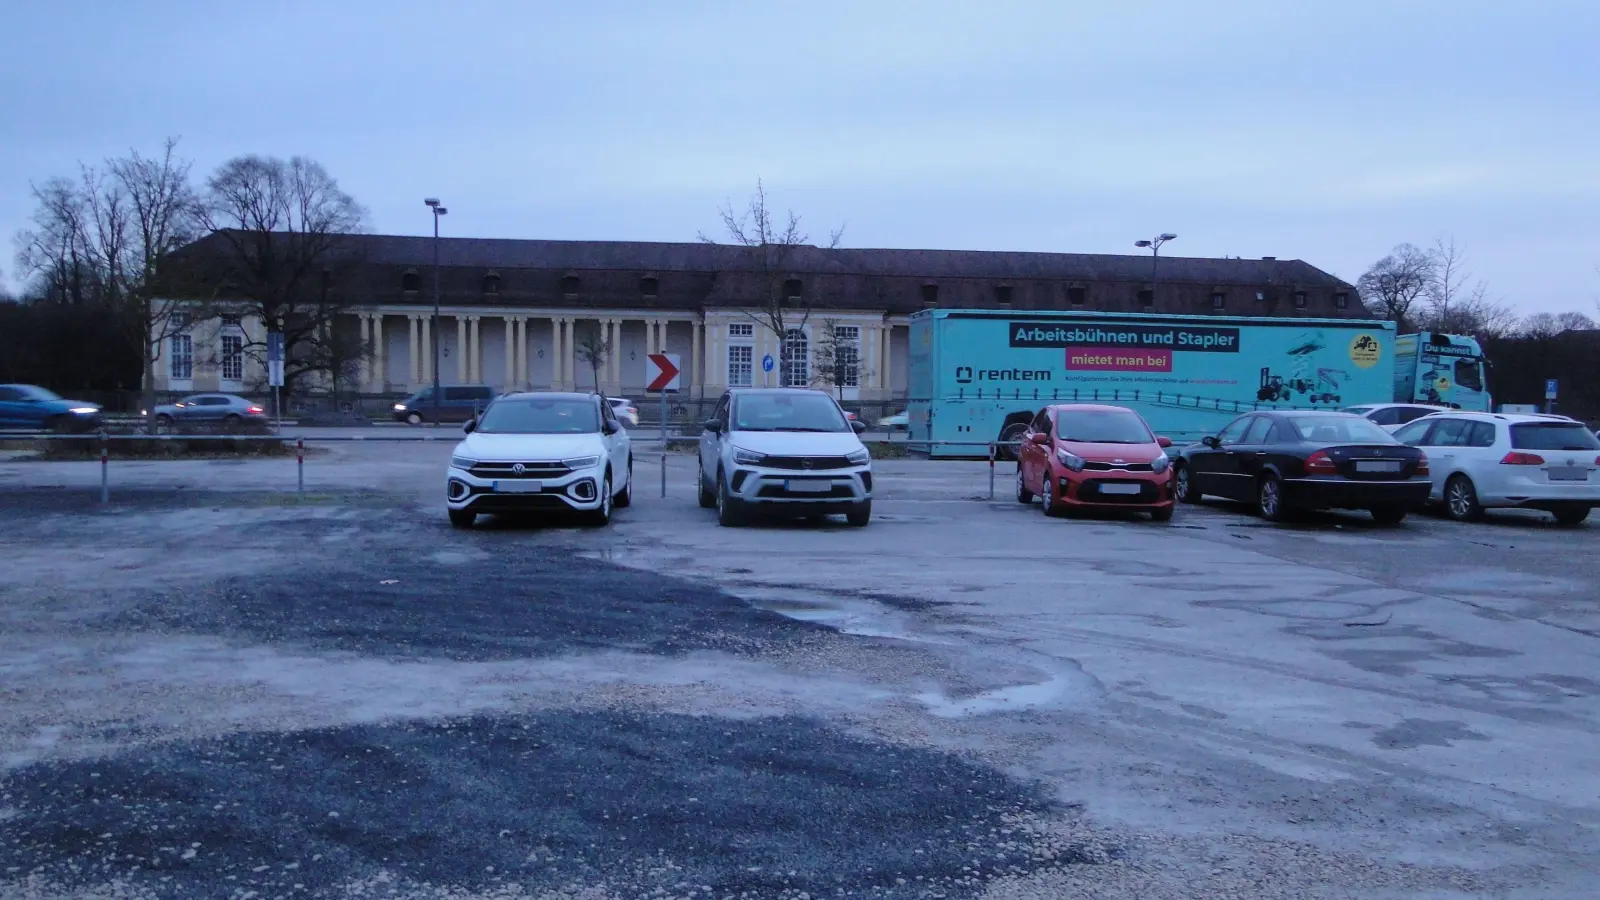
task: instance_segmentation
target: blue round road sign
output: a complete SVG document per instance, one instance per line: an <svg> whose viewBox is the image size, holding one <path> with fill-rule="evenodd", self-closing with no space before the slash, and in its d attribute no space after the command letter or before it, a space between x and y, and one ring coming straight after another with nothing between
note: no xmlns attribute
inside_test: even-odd
<svg viewBox="0 0 1600 900"><path fill-rule="evenodd" d="M775 363L774 359L770 354L764 356L762 360L762 368L764 372L770 372L774 369Z"/></svg>

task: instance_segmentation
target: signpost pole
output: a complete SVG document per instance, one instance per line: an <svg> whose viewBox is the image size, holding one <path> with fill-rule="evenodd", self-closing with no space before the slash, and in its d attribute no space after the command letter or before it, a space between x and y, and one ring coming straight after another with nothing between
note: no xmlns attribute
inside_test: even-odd
<svg viewBox="0 0 1600 900"><path fill-rule="evenodd" d="M1555 404L1557 397L1559 384L1557 379L1547 379L1545 389L1545 414L1554 414Z"/></svg>
<svg viewBox="0 0 1600 900"><path fill-rule="evenodd" d="M665 498L667 494L667 392L663 389L660 393L661 440L660 481L660 497Z"/></svg>

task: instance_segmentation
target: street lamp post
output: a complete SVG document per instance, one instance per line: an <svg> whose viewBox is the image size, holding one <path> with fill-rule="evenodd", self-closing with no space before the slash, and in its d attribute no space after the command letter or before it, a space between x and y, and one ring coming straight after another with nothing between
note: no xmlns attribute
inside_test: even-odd
<svg viewBox="0 0 1600 900"><path fill-rule="evenodd" d="M1160 246L1166 242L1176 239L1177 235L1172 233L1162 233L1150 240L1139 240L1134 243L1136 247L1152 249L1151 299L1154 304L1157 281L1157 268Z"/></svg>
<svg viewBox="0 0 1600 900"><path fill-rule="evenodd" d="M439 248L439 219L449 211L435 198L426 198L425 203L431 210L433 219L433 312L431 329L432 375L432 396L434 411L434 423L438 424L441 419L440 350L440 271Z"/></svg>

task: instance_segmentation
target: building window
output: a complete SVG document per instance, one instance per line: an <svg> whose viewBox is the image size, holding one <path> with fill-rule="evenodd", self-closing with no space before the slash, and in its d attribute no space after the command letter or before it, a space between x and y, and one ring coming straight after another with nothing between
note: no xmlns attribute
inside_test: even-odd
<svg viewBox="0 0 1600 900"><path fill-rule="evenodd" d="M655 277L643 277L640 282L640 292L643 296L650 297L654 297L658 296L659 288L659 280Z"/></svg>
<svg viewBox="0 0 1600 900"><path fill-rule="evenodd" d="M1153 307L1155 302L1154 299L1154 291L1151 289L1143 289L1138 292L1138 298L1139 304L1143 307Z"/></svg>
<svg viewBox="0 0 1600 900"><path fill-rule="evenodd" d="M802 297L802 285L801 280L792 278L785 280L783 288L784 292L784 299L788 301L799 301Z"/></svg>
<svg viewBox="0 0 1600 900"><path fill-rule="evenodd" d="M1267 301L1267 296L1265 292L1261 291L1257 291L1255 295L1255 301L1263 303Z"/></svg>
<svg viewBox="0 0 1600 900"><path fill-rule="evenodd" d="M785 359L784 386L796 387L807 386L810 382L809 343L804 329L791 328L787 330L784 346Z"/></svg>
<svg viewBox="0 0 1600 900"><path fill-rule="evenodd" d="M1226 308L1226 293L1218 291L1211 294L1211 308L1220 310Z"/></svg>
<svg viewBox="0 0 1600 900"><path fill-rule="evenodd" d="M1305 309L1308 302L1306 293L1302 291L1298 291L1294 293L1294 304L1296 308Z"/></svg>
<svg viewBox="0 0 1600 900"><path fill-rule="evenodd" d="M938 285L929 283L921 286L921 298L922 306L926 308L937 306L938 302Z"/></svg>
<svg viewBox="0 0 1600 900"><path fill-rule="evenodd" d="M491 295L498 294L500 290L501 276L495 272L489 272L484 276L482 287L483 293Z"/></svg>
<svg viewBox="0 0 1600 900"><path fill-rule="evenodd" d="M409 269L402 274L402 283L401 287L404 292L417 292L420 288L420 275L415 269ZM331 274L325 270L323 272L323 282L325 288L331 279Z"/></svg>
<svg viewBox="0 0 1600 900"><path fill-rule="evenodd" d="M833 365L834 369L833 382L835 387L856 388L860 387L860 343L861 331L859 326L838 326L834 328Z"/></svg>
<svg viewBox="0 0 1600 900"><path fill-rule="evenodd" d="M221 379L228 381L243 381L243 336L236 334L223 334L221 338Z"/></svg>
<svg viewBox="0 0 1600 900"><path fill-rule="evenodd" d="M1008 307L1012 306L1012 295L1013 293L1011 285L998 285L995 289L995 300L998 306L1004 307Z"/></svg>
<svg viewBox="0 0 1600 900"><path fill-rule="evenodd" d="M748 387L753 385L753 345L730 345L727 349L727 384L731 387Z"/></svg>
<svg viewBox="0 0 1600 900"><path fill-rule="evenodd" d="M242 327L242 316L235 314L226 314L220 316L220 324L222 328L227 329L231 328L237 329Z"/></svg>
<svg viewBox="0 0 1600 900"><path fill-rule="evenodd" d="M1349 296L1347 292L1338 292L1334 294L1334 304L1337 309L1343 310L1348 308L1348 302Z"/></svg>
<svg viewBox="0 0 1600 900"><path fill-rule="evenodd" d="M750 323L731 323L727 326L729 337L735 339L753 339L754 335L754 326Z"/></svg>
<svg viewBox="0 0 1600 900"><path fill-rule="evenodd" d="M169 372L171 380L187 381L193 378L193 352L192 337L188 334L173 334L169 340L170 353L169 366Z"/></svg>
<svg viewBox="0 0 1600 900"><path fill-rule="evenodd" d="M1082 287L1068 287L1067 293L1069 304L1073 306L1083 306L1086 302L1086 289Z"/></svg>
<svg viewBox="0 0 1600 900"><path fill-rule="evenodd" d="M577 276L569 275L563 277L560 282L560 289L562 294L569 297L578 294L582 287L580 279Z"/></svg>

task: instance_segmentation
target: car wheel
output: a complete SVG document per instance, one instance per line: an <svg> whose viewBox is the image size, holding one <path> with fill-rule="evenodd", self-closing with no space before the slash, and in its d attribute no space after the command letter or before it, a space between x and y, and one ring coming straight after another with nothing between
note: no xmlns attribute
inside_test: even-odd
<svg viewBox="0 0 1600 900"><path fill-rule="evenodd" d="M1483 510L1476 495L1475 487L1467 476L1458 474L1453 476L1447 481L1444 491L1445 510L1450 519L1463 522L1478 521L1483 517Z"/></svg>
<svg viewBox="0 0 1600 900"><path fill-rule="evenodd" d="M846 513L847 524L852 527L864 527L868 525L871 519L871 500L866 500Z"/></svg>
<svg viewBox="0 0 1600 900"><path fill-rule="evenodd" d="M174 421L170 416L164 415L160 415L155 418L153 429L155 434L162 435L168 435L173 433L174 425Z"/></svg>
<svg viewBox="0 0 1600 900"><path fill-rule="evenodd" d="M1372 517L1379 525L1397 525L1404 521L1407 515L1407 510L1402 507L1394 507L1377 507L1370 510Z"/></svg>
<svg viewBox="0 0 1600 900"><path fill-rule="evenodd" d="M1285 522L1288 517L1288 510L1282 495L1282 484L1276 475L1268 475L1258 483L1257 506L1261 517L1272 522Z"/></svg>
<svg viewBox="0 0 1600 900"><path fill-rule="evenodd" d="M995 455L997 460L1013 460L1018 458L1018 448L1005 445L1019 442L1022 436L1027 431L1027 425L1023 423L1012 423L1014 424L1004 427L997 438L1001 445L996 447Z"/></svg>
<svg viewBox="0 0 1600 900"><path fill-rule="evenodd" d="M587 512L586 523L592 527L600 527L610 524L613 505L612 477L609 471L605 475L599 496L601 505L595 510Z"/></svg>
<svg viewBox="0 0 1600 900"><path fill-rule="evenodd" d="M630 456L628 464L626 485L614 497L613 508L619 509L631 506L631 498L634 481L633 476L633 462Z"/></svg>
<svg viewBox="0 0 1600 900"><path fill-rule="evenodd" d="M1029 504L1034 500L1034 495L1025 486L1024 475L1022 467L1019 463L1017 470L1016 483L1016 498L1018 503L1023 504Z"/></svg>
<svg viewBox="0 0 1600 900"><path fill-rule="evenodd" d="M1576 527L1586 521L1590 514L1590 507L1567 507L1552 511L1557 524L1563 527Z"/></svg>
<svg viewBox="0 0 1600 900"><path fill-rule="evenodd" d="M1174 506L1169 506L1150 510L1152 521L1160 523L1168 522L1173 518L1174 512Z"/></svg>
<svg viewBox="0 0 1600 900"><path fill-rule="evenodd" d="M732 527L740 524L741 514L739 507L740 501L731 495L726 479L720 470L717 477L716 506L718 514L718 525L725 527Z"/></svg>
<svg viewBox="0 0 1600 900"><path fill-rule="evenodd" d="M1055 480L1047 470L1042 480L1041 506L1043 512L1046 516L1053 517L1059 516L1061 511L1056 501L1056 495Z"/></svg>
<svg viewBox="0 0 1600 900"><path fill-rule="evenodd" d="M1186 465L1179 464L1175 467L1174 478L1174 496L1180 502L1190 504L1198 504L1202 502L1202 495L1192 488L1189 474Z"/></svg>
<svg viewBox="0 0 1600 900"><path fill-rule="evenodd" d="M718 504L718 497L715 489L708 485L702 469L697 473L698 487L698 500L700 508L709 509L716 508Z"/></svg>
<svg viewBox="0 0 1600 900"><path fill-rule="evenodd" d="M42 422L42 428L46 433L55 434L63 434L70 430L65 418L61 416L54 416Z"/></svg>
<svg viewBox="0 0 1600 900"><path fill-rule="evenodd" d="M224 429L227 433L236 434L242 430L243 421L241 417L236 414L230 414L224 420Z"/></svg>
<svg viewBox="0 0 1600 900"><path fill-rule="evenodd" d="M473 527L478 515L470 510L449 509L448 514L449 520L452 526L464 529Z"/></svg>
<svg viewBox="0 0 1600 900"><path fill-rule="evenodd" d="M405 420L408 424L415 425L423 424L424 418L420 413L415 412L411 412L406 415Z"/></svg>

